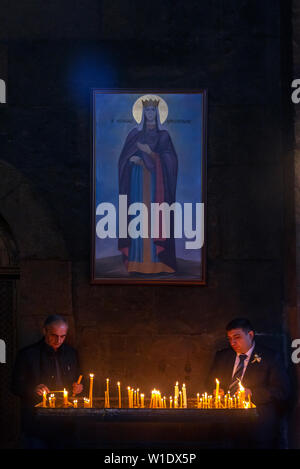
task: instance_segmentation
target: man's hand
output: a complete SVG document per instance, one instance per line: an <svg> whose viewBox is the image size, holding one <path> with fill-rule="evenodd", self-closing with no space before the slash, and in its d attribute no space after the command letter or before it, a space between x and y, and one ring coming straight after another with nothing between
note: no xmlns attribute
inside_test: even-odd
<svg viewBox="0 0 300 469"><path fill-rule="evenodd" d="M73 383L72 388L73 386L73 395L76 395L81 393L83 389L83 385L81 384Z"/></svg>
<svg viewBox="0 0 300 469"><path fill-rule="evenodd" d="M250 388L245 388L245 399L247 399L252 396L252 392ZM239 392L240 391L236 391L235 396L238 396Z"/></svg>
<svg viewBox="0 0 300 469"><path fill-rule="evenodd" d="M50 391L47 386L43 384L38 384L40 385L37 385L35 389L35 393L40 396L42 396L44 391L48 394L49 392L50 394Z"/></svg>

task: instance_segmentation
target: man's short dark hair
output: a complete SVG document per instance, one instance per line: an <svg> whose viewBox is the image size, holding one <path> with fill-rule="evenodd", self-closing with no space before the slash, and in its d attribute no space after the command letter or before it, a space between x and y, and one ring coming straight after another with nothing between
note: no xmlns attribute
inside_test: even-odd
<svg viewBox="0 0 300 469"><path fill-rule="evenodd" d="M45 328L50 325L54 323L58 323L60 322L66 324L68 327L68 323L67 321L63 316L56 314L54 315L49 315L46 319L44 323L44 326Z"/></svg>
<svg viewBox="0 0 300 469"><path fill-rule="evenodd" d="M248 319L244 318L235 318L228 323L226 327L226 331L230 331L231 330L240 328L241 329L245 332L254 331L254 329L252 326L252 325Z"/></svg>

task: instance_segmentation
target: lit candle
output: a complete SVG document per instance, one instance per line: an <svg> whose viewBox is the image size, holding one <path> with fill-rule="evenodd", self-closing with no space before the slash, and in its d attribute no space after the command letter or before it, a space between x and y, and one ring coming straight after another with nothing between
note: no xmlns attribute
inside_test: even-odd
<svg viewBox="0 0 300 469"><path fill-rule="evenodd" d="M149 407L152 408L153 408L153 397L154 395L152 390L151 394L151 398Z"/></svg>
<svg viewBox="0 0 300 469"><path fill-rule="evenodd" d="M198 408L202 408L203 406L203 400L204 399L200 398L200 401L198 405Z"/></svg>
<svg viewBox="0 0 300 469"><path fill-rule="evenodd" d="M181 390L179 393L180 399L180 408L182 408L183 404L183 398Z"/></svg>
<svg viewBox="0 0 300 469"><path fill-rule="evenodd" d="M159 392L157 389L155 392L155 408L158 408L159 406Z"/></svg>
<svg viewBox="0 0 300 469"><path fill-rule="evenodd" d="M77 400L73 400L73 407L76 408L78 407L78 401Z"/></svg>
<svg viewBox="0 0 300 469"><path fill-rule="evenodd" d="M84 408L90 408L90 402L88 398L84 398Z"/></svg>
<svg viewBox="0 0 300 469"><path fill-rule="evenodd" d="M131 388L129 386L127 387L128 393L128 407L130 408L131 407L130 404L130 392Z"/></svg>
<svg viewBox="0 0 300 469"><path fill-rule="evenodd" d="M137 392L135 389L133 393L134 397L134 407L138 406L137 405Z"/></svg>
<svg viewBox="0 0 300 469"><path fill-rule="evenodd" d="M90 406L92 409L93 403L93 384L94 374L90 374L89 377L90 375L90 381L89 392L89 396Z"/></svg>
<svg viewBox="0 0 300 469"><path fill-rule="evenodd" d="M174 398L177 398L178 400L179 394L179 388L178 384L179 384L177 380L174 391Z"/></svg>
<svg viewBox="0 0 300 469"><path fill-rule="evenodd" d="M51 394L49 398L50 407L53 408L55 408L55 403L56 399L54 394Z"/></svg>
<svg viewBox="0 0 300 469"><path fill-rule="evenodd" d="M110 407L109 391L109 380L107 377L106 381L107 387L106 391L107 395L107 407Z"/></svg>
<svg viewBox="0 0 300 469"><path fill-rule="evenodd" d="M46 407L47 405L47 396L46 391L43 391L43 402L42 407Z"/></svg>
<svg viewBox="0 0 300 469"><path fill-rule="evenodd" d="M216 402L218 401L219 391L219 381L218 379L214 380L216 381L215 398Z"/></svg>
<svg viewBox="0 0 300 469"><path fill-rule="evenodd" d="M120 382L117 383L118 389L118 396L119 404L119 408L121 408L121 395Z"/></svg>
<svg viewBox="0 0 300 469"><path fill-rule="evenodd" d="M64 387L63 396L63 403L64 407L67 407L68 405L68 393L66 389Z"/></svg>
<svg viewBox="0 0 300 469"><path fill-rule="evenodd" d="M186 387L184 383L182 387L183 399L183 407L186 408L187 408L187 398Z"/></svg>
<svg viewBox="0 0 300 469"><path fill-rule="evenodd" d="M144 408L144 394L142 394L140 395L141 399L141 407Z"/></svg>
<svg viewBox="0 0 300 469"><path fill-rule="evenodd" d="M240 394L241 406L243 406L245 399L245 389L242 385L240 381L239 384Z"/></svg>
<svg viewBox="0 0 300 469"><path fill-rule="evenodd" d="M172 396L170 396L170 408L172 408L172 403L173 401Z"/></svg>
<svg viewBox="0 0 300 469"><path fill-rule="evenodd" d="M166 408L166 398L164 395L163 400L163 407Z"/></svg>
<svg viewBox="0 0 300 469"><path fill-rule="evenodd" d="M204 397L204 405L206 409L208 405L207 396L207 392L205 392Z"/></svg>
<svg viewBox="0 0 300 469"><path fill-rule="evenodd" d="M139 387L137 390L137 406L138 408L140 404L139 403Z"/></svg>
<svg viewBox="0 0 300 469"><path fill-rule="evenodd" d="M200 396L199 392L198 394L197 392L197 406L199 409Z"/></svg>

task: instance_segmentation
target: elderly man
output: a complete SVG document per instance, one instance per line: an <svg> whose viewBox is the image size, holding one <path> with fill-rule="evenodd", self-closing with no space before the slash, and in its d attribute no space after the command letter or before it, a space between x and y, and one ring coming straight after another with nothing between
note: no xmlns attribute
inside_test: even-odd
<svg viewBox="0 0 300 469"><path fill-rule="evenodd" d="M84 385L76 383L80 374L78 356L76 350L64 342L68 331L68 323L62 316L56 315L51 315L45 320L43 331L44 336L42 340L19 351L16 360L13 372L12 383L12 392L21 398L21 424L23 432L26 438L26 446L28 446L28 436L30 441L29 446L34 445L34 439L40 435L40 431L34 417L34 405L41 401L41 397L44 391L48 393L53 390L62 390L65 388L74 395L81 394Z"/></svg>
<svg viewBox="0 0 300 469"><path fill-rule="evenodd" d="M250 396L252 401L257 407L258 418L255 427L251 430L246 428L237 435L237 445L244 447L267 448L278 448L280 425L281 418L287 406L290 394L289 381L285 368L278 353L258 343L255 339L254 329L247 318L236 318L227 325L226 332L230 347L216 353L212 367L209 374L208 385L213 388L215 378L220 379L220 394L229 391L233 396L238 390L240 381L244 385L246 397Z"/></svg>

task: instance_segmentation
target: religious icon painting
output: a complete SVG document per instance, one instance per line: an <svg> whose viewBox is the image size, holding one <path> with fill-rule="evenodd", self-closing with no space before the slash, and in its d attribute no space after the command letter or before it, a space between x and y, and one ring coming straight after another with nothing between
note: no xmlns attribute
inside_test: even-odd
<svg viewBox="0 0 300 469"><path fill-rule="evenodd" d="M206 91L166 91L110 90L92 89L92 138L93 144L92 167L92 236L91 283L190 284L206 284L206 242L205 237L206 189Z"/></svg>

